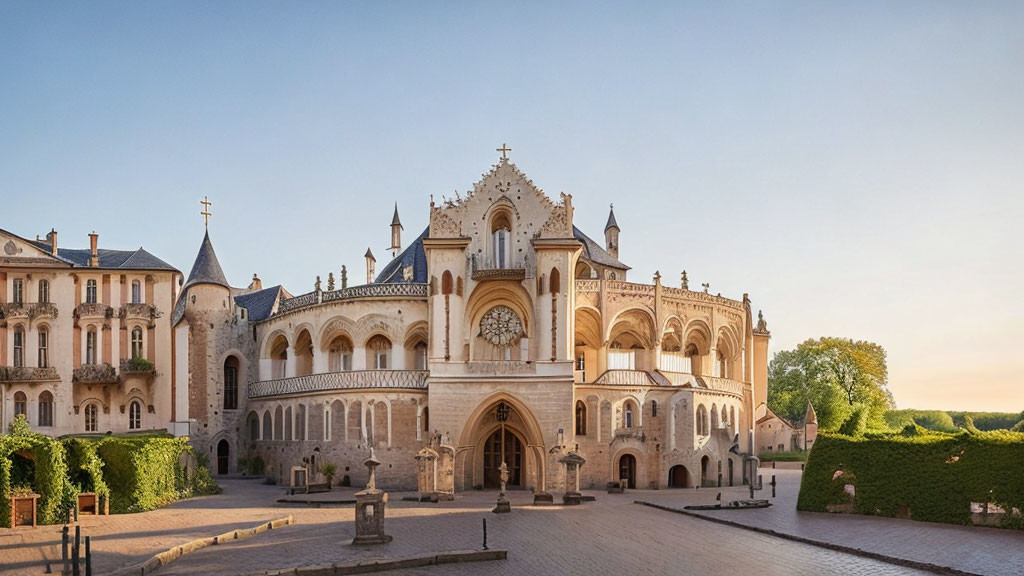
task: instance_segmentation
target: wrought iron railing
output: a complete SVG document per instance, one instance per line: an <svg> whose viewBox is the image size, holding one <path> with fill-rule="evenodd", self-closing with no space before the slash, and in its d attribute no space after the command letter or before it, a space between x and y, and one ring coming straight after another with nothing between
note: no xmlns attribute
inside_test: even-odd
<svg viewBox="0 0 1024 576"><path fill-rule="evenodd" d="M321 391L370 388L387 388L426 389L429 372L425 370L362 370L358 371L332 372L278 379L250 382L248 386L248 398L258 398Z"/></svg>

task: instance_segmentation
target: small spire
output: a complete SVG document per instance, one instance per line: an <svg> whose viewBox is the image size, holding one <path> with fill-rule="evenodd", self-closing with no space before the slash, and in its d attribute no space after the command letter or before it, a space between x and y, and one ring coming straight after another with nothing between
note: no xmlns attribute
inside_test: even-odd
<svg viewBox="0 0 1024 576"><path fill-rule="evenodd" d="M402 227L403 231L404 229L400 221L399 215L397 207L397 202L395 202L393 218L391 225L392 227L397 226Z"/></svg>
<svg viewBox="0 0 1024 576"><path fill-rule="evenodd" d="M616 221L613 208L613 204L610 204L610 208L609 215L605 228L606 231L612 228L620 229Z"/></svg>
<svg viewBox="0 0 1024 576"><path fill-rule="evenodd" d="M364 256L366 258L375 260L375 258L369 246Z"/></svg>
<svg viewBox="0 0 1024 576"><path fill-rule="evenodd" d="M689 290L688 281L688 276L686 270L683 270L681 276L681 288L684 290Z"/></svg>

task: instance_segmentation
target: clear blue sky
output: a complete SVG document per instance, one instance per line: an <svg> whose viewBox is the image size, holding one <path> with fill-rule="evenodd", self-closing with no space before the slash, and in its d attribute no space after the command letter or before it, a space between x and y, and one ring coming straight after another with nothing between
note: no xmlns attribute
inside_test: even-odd
<svg viewBox="0 0 1024 576"><path fill-rule="evenodd" d="M426 226L429 196L467 190L497 158L496 147L508 141L513 159L547 194L573 193L577 225L598 239L612 201L622 230L622 254L636 281L649 281L656 268L672 283L685 267L694 286L710 281L712 292L739 299L744 291L765 311L777 350L820 335L876 340L889 351L891 385L900 406L1008 410L1024 409L1024 240L1024 2L676 3L457 3L3 2L0 10L0 226L29 237L57 227L63 246L87 246L87 233L95 229L104 248L143 246L188 273L203 233L199 199L213 200L212 238L231 283L245 285L253 272L298 294L312 289L313 279L347 263L354 281L364 277L362 255L368 245L385 261L393 201L399 203L407 243Z"/></svg>

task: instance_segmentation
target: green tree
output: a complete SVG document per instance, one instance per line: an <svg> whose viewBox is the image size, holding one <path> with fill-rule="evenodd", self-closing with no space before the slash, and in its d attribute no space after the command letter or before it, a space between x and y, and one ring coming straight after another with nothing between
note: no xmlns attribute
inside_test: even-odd
<svg viewBox="0 0 1024 576"><path fill-rule="evenodd" d="M868 428L885 427L884 414L895 406L887 385L886 351L879 345L871 342L827 337L819 339L811 339L799 344L795 350L779 351L769 365L768 405L775 412L786 419L797 420L803 417L808 401L814 406L820 426L826 430L835 430L853 414L855 407L864 406Z"/></svg>

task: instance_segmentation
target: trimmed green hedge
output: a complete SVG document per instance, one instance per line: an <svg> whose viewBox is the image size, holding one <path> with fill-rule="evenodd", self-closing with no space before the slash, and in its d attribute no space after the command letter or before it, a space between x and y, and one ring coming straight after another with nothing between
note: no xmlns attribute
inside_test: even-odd
<svg viewBox="0 0 1024 576"><path fill-rule="evenodd" d="M781 462L804 462L807 458L808 452L802 451L792 451L788 452L766 452L759 454L758 459L763 462L770 462L774 461Z"/></svg>
<svg viewBox="0 0 1024 576"><path fill-rule="evenodd" d="M811 451L804 472L797 505L797 510L825 512L832 505L849 504L850 498L844 490L846 484L854 485L853 512L861 514L887 516L908 516L916 520L961 524L970 524L970 502L995 503L1009 512L1014 508L1024 511L1024 434L1005 431L948 434L929 432L919 427L908 426L901 434L870 434L857 438L833 434L820 434ZM1002 518L1005 527L1024 528L1024 519L1009 513ZM838 471L843 475L833 479Z"/></svg>
<svg viewBox="0 0 1024 576"><path fill-rule="evenodd" d="M109 498L111 513L139 512L155 509L182 498L221 492L204 463L197 458L197 465L189 464L187 473L180 463L184 454L193 454L187 439L161 436L106 437L102 438L72 437L60 439L29 432L22 426L12 426L10 434L0 435L0 526L10 527L10 499L14 489L24 484L40 495L37 512L39 524L61 524L68 518L68 511L75 509L79 492L95 492L99 496Z"/></svg>

